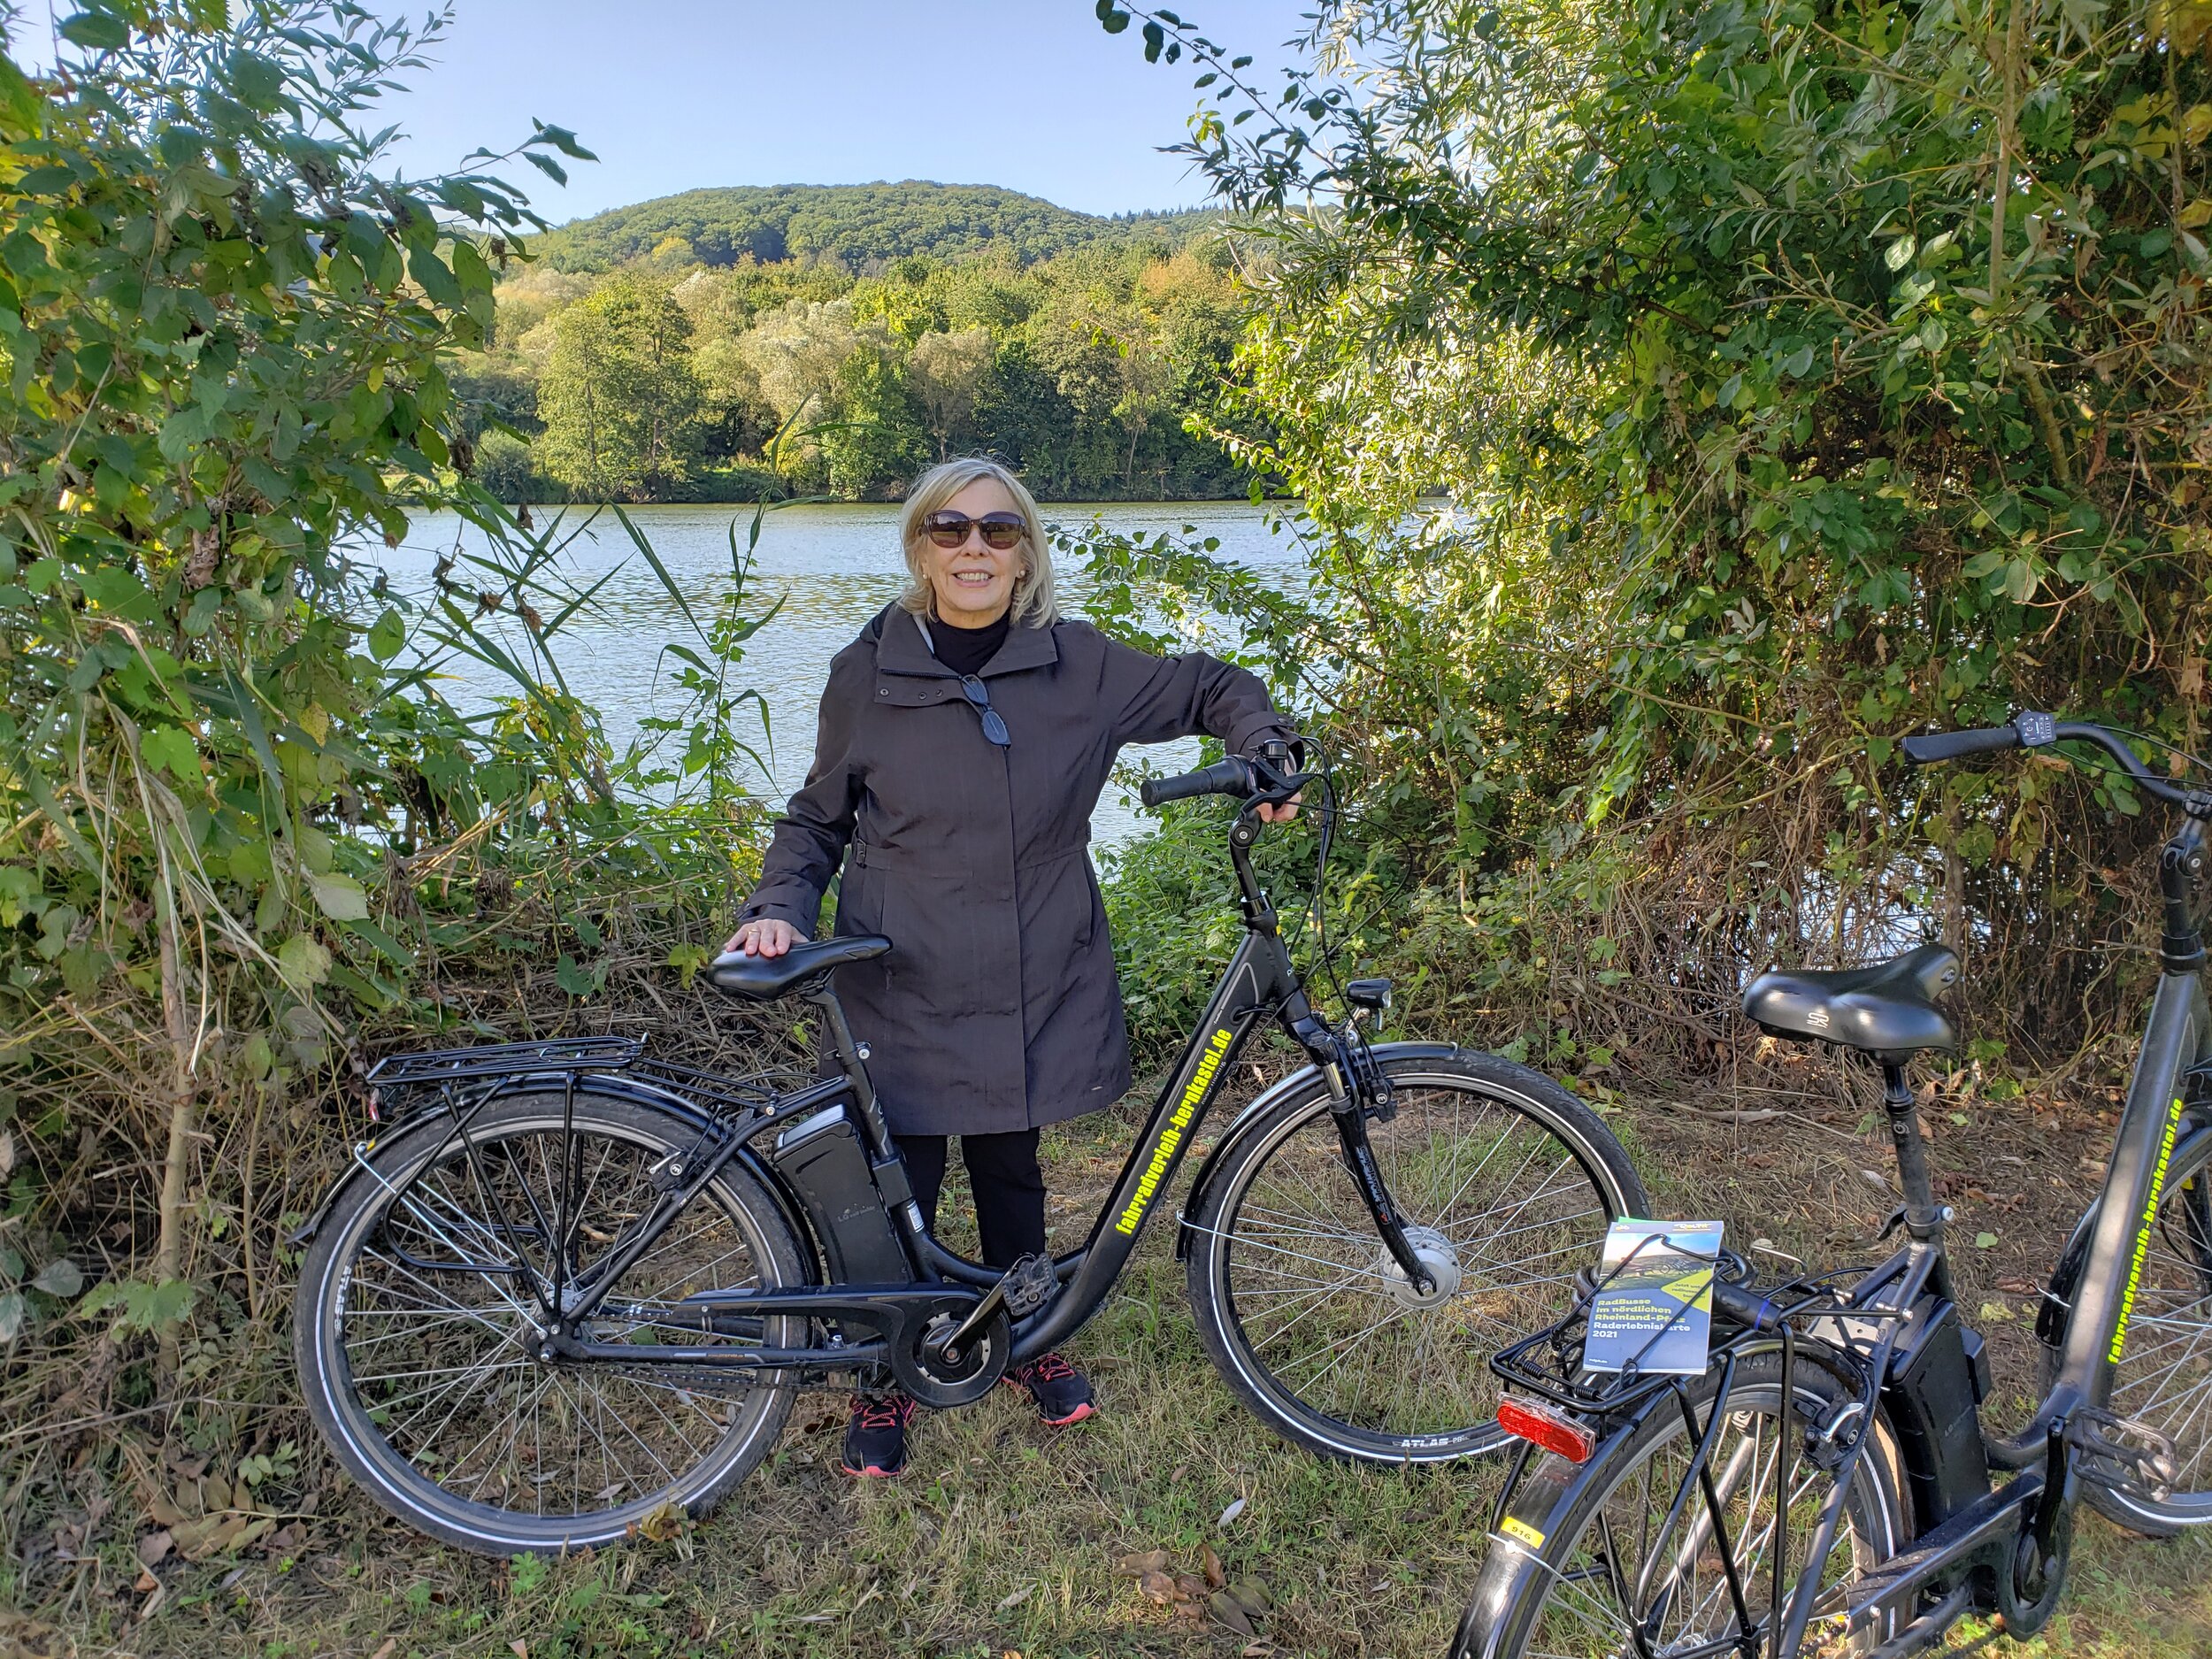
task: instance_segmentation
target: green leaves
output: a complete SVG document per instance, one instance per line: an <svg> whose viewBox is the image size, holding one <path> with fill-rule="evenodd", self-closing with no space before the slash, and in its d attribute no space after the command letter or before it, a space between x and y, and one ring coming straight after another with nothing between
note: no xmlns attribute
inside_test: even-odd
<svg viewBox="0 0 2212 1659"><path fill-rule="evenodd" d="M397 608L387 607L367 631L365 641L372 655L380 662L388 662L403 649L405 640L405 625Z"/></svg>
<svg viewBox="0 0 2212 1659"><path fill-rule="evenodd" d="M168 772L179 783L196 786L202 780L201 762L192 734L178 727L159 726L149 729L141 739L141 752L149 764Z"/></svg>
<svg viewBox="0 0 2212 1659"><path fill-rule="evenodd" d="M1131 21L1131 14L1114 4L1112 0L1097 0L1095 14L1106 33L1115 35L1124 32Z"/></svg>
<svg viewBox="0 0 2212 1659"><path fill-rule="evenodd" d="M305 875L306 883L322 913L333 921L347 922L365 919L370 914L366 892L357 879L342 872L311 872Z"/></svg>
<svg viewBox="0 0 2212 1659"><path fill-rule="evenodd" d="M123 17L104 9L73 14L58 25L58 31L62 37L74 44L96 50L117 50L127 45L129 40L129 27Z"/></svg>
<svg viewBox="0 0 2212 1659"><path fill-rule="evenodd" d="M584 998L597 993L603 986L606 971L604 965L588 970L580 965L572 955L563 951L557 957L555 978L560 988L572 997Z"/></svg>

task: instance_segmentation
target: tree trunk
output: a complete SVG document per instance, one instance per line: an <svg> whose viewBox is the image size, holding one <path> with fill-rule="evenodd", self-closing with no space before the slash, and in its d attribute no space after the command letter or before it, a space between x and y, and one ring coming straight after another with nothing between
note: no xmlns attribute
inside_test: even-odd
<svg viewBox="0 0 2212 1659"><path fill-rule="evenodd" d="M184 1212L196 1103L194 1068L195 1033L188 1010L174 892L165 879L157 889L161 997L170 1053L168 1133L159 1197L157 1242L152 1276L157 1286L173 1283L182 1277ZM160 1328L159 1379L165 1395L174 1385L178 1365L178 1332L173 1321Z"/></svg>

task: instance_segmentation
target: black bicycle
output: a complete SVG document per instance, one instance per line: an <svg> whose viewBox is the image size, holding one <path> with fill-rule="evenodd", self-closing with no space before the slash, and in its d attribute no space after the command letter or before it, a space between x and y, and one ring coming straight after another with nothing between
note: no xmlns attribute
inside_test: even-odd
<svg viewBox="0 0 2212 1659"><path fill-rule="evenodd" d="M1261 805L1283 803L1316 780L1279 753L1147 783L1147 804L1214 793L1243 802L1228 839L1247 930L1081 1248L995 1271L949 1252L927 1232L831 982L835 969L895 949L875 935L802 943L777 959L724 956L705 977L733 998L802 997L817 1010L836 1074L795 1087L713 1076L647 1057L634 1041L604 1036L387 1058L371 1075L380 1102L404 1114L365 1146L309 1224L295 1320L295 1354L310 1409L341 1460L381 1504L427 1533L499 1555L597 1545L720 1500L776 1446L799 1387L850 1372L887 1378L933 1408L974 1402L1015 1363L1064 1343L1102 1306L1255 1029L1271 1018L1310 1060L1248 1103L1205 1158L1182 1211L1178 1244L1202 1340L1232 1387L1271 1425L1298 1444L1336 1457L1403 1463L1468 1456L1504 1443L1484 1356L1504 1337L1565 1308L1599 1223L1646 1207L1632 1164L1596 1115L1554 1081L1495 1056L1438 1044L1367 1041L1361 1018L1388 1002L1387 980L1353 981L1342 1024L1317 1016L1250 862Z"/></svg>
<svg viewBox="0 0 2212 1659"><path fill-rule="evenodd" d="M1989 1386L1983 1345L1956 1310L1944 1244L1948 1210L1936 1203L1905 1068L1913 1053L1954 1047L1954 1030L1933 999L1956 978L1957 957L1935 945L1860 971L1764 974L1744 995L1746 1014L1771 1033L1835 1044L1876 1061L1901 1175L1903 1249L1878 1266L1754 1284L1741 1258L1724 1254L1712 1293L1713 1348L1702 1376L1597 1374L1580 1366L1591 1282L1565 1319L1501 1351L1493 1367L1517 1392L1500 1409L1528 1441L1498 1503L1489 1553L1454 1648L1455 1655L1739 1655L1743 1659L1848 1652L1896 1659L1935 1647L1963 1616L1996 1614L2015 1638L2040 1629L2062 1595L2078 1500L2148 1532L2212 1519L2206 1463L2212 1385L2212 1225L2208 1225L2206 1164L2212 1153L2212 1025L2202 982L2206 954L2191 906L2212 795L2154 777L2121 737L2102 728L2028 712L2002 727L1906 738L1906 757L1920 764L1987 751L2080 741L2103 749L2145 793L2183 810L2159 863L2165 911L2161 977L2100 1198L2084 1217L2050 1282L2039 1329L2048 1354L2047 1391L2026 1428L2009 1439L1985 1435L1978 1409Z"/></svg>

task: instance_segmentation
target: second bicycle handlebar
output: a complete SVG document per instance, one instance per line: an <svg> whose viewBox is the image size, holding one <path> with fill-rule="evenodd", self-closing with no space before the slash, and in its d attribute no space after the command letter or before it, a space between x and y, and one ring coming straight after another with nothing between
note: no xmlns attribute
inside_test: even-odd
<svg viewBox="0 0 2212 1659"><path fill-rule="evenodd" d="M2154 775L2119 734L2100 726L2085 722L2062 721L2048 712L2023 711L2006 726L1908 736L1901 741L1906 759L1915 765L1936 764L1980 753L2019 748L2035 749L2072 740L2092 742L2112 756L2136 785L2160 800L2177 805L2186 803L2191 792Z"/></svg>

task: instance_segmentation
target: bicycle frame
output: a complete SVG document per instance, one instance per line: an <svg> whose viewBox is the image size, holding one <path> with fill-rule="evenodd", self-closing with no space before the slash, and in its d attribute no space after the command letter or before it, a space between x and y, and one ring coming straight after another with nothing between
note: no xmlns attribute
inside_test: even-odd
<svg viewBox="0 0 2212 1659"><path fill-rule="evenodd" d="M1530 1513L1566 1502L1577 1484L1604 1478L1608 1453L1651 1410L1683 1412L1694 1450L1660 1538L1696 1513L1721 1546L1744 1640L1718 1642L1714 1649L1774 1659L1800 1651L1855 1475L1880 1419L1909 1406L1900 1387L1901 1350L1940 1324L1951 1294L1944 1229L1950 1212L1935 1202L1913 1102L1900 1064L1885 1063L1885 1097L1903 1178L1905 1248L1836 1294L1838 1275L1802 1278L1765 1297L1717 1284L1716 1312L1732 1316L1741 1333L1714 1350L1720 1383L1702 1425L1682 1381L1652 1379L1602 1402L1568 1385L1547 1386L1516 1368L1558 1328L1515 1343L1494 1363L1508 1379L1616 1425L1586 1464L1547 1461ZM1849 1632L1900 1624L1879 1650L1883 1659L1920 1652L1968 1611L1999 1612L2014 1637L2029 1636L2050 1617L2064 1585L2077 1489L2076 1455L2113 1455L2100 1432L2147 1252L2171 1152L2193 1111L2186 1075L2212 1064L2212 1018L2202 980L2207 954L2188 903L2191 881L2204 870L2203 838L2212 797L2191 795L2184 826L2162 849L2162 971L2093 1218L2060 1269L2079 1268L2055 1380L2025 1427L2008 1440L1979 1436L1982 1466L1946 1468L1909 1434L1896 1440L1908 1495L1974 1488L1978 1494L1944 1513L1921 1516L1908 1545L1850 1588ZM1790 1371L1814 1348L1830 1368L1857 1381L1859 1416L1789 1596L1780 1595L1787 1546L1786 1504L1777 1505L1773 1612L1756 1624L1746 1607L1709 1461L1742 1356L1780 1342L1784 1402L1790 1402ZM1938 1358L1916 1385L1944 1408L1978 1409L1982 1393L1962 1347L1958 1359ZM1499 1497L1494 1534L1502 1527L1530 1471L1525 1455ZM1774 1492L1783 1493L1781 1460L1792 1453L1787 1434L1778 1436ZM1992 1491L1987 1469L2012 1474ZM1640 1655L1649 1647L1644 1632L1631 1632Z"/></svg>
<svg viewBox="0 0 2212 1659"><path fill-rule="evenodd" d="M929 1233L867 1074L865 1061L826 974L801 992L820 1012L838 1073L798 1093L724 1102L739 1110L702 1118L678 1090L665 1094L701 1125L697 1142L655 1168L656 1202L596 1263L565 1285L558 1280L565 1248L556 1249L556 1283L533 1288L542 1316L537 1357L590 1363L664 1364L735 1370L812 1368L845 1370L883 1363L945 1315L965 1322L995 1296L1003 1304L1005 1274L949 1252ZM754 1138L841 1102L848 1103L879 1196L912 1270L907 1283L701 1292L675 1306L699 1317L702 1333L741 1339L735 1343L640 1346L592 1340L580 1333L626 1272ZM1094 1315L1120 1276L1251 1033L1269 1017L1307 1053L1326 1081L1347 1164L1391 1254L1417 1285L1432 1281L1405 1236L1365 1139L1377 1076L1363 1050L1315 1015L1248 858L1258 825L1248 810L1229 834L1247 928L1081 1247L1052 1261L1056 1294L1010 1325L1010 1364L1059 1346ZM595 1087L621 1082L622 1060L591 1049L557 1070L541 1045L526 1045L528 1068L503 1073L481 1094L452 1109L456 1121L429 1165L458 1143L473 1164L469 1124L494 1098L557 1083L572 1103L579 1073L596 1074ZM841 1330L825 1346L779 1347L741 1340L773 1318L816 1319L871 1333L853 1341ZM565 1240L565 1215L535 1229ZM521 1232L503 1214L495 1226L510 1239Z"/></svg>

